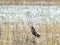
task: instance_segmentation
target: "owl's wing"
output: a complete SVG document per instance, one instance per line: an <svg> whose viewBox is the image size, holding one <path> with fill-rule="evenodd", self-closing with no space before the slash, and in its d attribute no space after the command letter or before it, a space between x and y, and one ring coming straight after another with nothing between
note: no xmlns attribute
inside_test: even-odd
<svg viewBox="0 0 60 45"><path fill-rule="evenodd" d="M32 34L38 37L40 36L36 31L32 25L31 30Z"/></svg>

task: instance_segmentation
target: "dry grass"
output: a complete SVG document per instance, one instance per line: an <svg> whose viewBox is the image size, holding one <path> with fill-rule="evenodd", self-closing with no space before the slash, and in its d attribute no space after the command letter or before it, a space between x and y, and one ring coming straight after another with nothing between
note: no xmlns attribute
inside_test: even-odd
<svg viewBox="0 0 60 45"><path fill-rule="evenodd" d="M0 5L45 5L43 6L47 5L50 6L55 5L60 5L60 4L59 4L60 0L0 0ZM42 2L46 2L48 3L40 3ZM53 5L52 3L50 4L49 2L53 2ZM38 3L37 4L37 2L38 2ZM54 3L55 2L57 3Z"/></svg>
<svg viewBox="0 0 60 45"><path fill-rule="evenodd" d="M59 27L60 23L58 22L52 24L44 23L46 24L37 25L39 26L36 31L40 34L40 37L38 38L32 35L30 29L30 25L27 24L26 26L23 24L21 24L18 22L13 23L15 22L5 22L3 25L3 29L1 25L0 27L0 45L60 45L60 38L59 40L60 36L60 25ZM4 28L5 28L5 29L4 30Z"/></svg>

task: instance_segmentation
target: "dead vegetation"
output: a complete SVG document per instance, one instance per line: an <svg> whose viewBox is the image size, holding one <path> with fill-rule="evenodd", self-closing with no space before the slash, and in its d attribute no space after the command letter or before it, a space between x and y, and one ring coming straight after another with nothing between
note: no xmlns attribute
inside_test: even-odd
<svg viewBox="0 0 60 45"><path fill-rule="evenodd" d="M0 0L0 5L42 5L47 6L45 5L50 6L51 6L54 5L52 6L56 5L60 5L59 1L60 2L59 0Z"/></svg>
<svg viewBox="0 0 60 45"><path fill-rule="evenodd" d="M46 23L41 25L37 25L39 26L36 31L40 34L40 37L38 38L32 35L30 25L26 24L28 25L23 24L19 22L5 22L3 26L0 26L0 45L56 45L54 44L59 45L60 45L60 40L59 42L60 38L59 40L60 36L60 25L59 27L60 23L58 22L50 24ZM2 27L3 27L3 28L2 29Z"/></svg>

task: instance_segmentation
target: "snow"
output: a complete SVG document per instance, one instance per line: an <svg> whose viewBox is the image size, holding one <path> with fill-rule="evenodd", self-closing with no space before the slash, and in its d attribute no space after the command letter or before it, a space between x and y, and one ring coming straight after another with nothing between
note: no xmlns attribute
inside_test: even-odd
<svg viewBox="0 0 60 45"><path fill-rule="evenodd" d="M59 21L60 17L60 6L0 6L0 17L2 16L6 18L6 21L11 21L9 22L14 21L12 22L16 21L20 21L18 19L19 16L20 20L21 18L23 22L27 22L32 21L34 23L42 23L43 22L44 24L44 20L48 22L48 23L52 23L54 19L54 21ZM0 20L1 22L2 18L0 18ZM43 19L43 20L42 21L42 19ZM52 19L52 20L51 21L51 19Z"/></svg>

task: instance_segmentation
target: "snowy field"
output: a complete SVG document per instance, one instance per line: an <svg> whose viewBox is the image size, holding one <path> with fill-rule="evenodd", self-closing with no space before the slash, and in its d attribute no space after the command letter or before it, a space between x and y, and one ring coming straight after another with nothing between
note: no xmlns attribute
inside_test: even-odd
<svg viewBox="0 0 60 45"><path fill-rule="evenodd" d="M49 23L52 23L53 21L59 21L60 22L59 20L60 20L60 6L0 6L0 17L3 16L4 18L6 18L6 21L10 21L11 22L11 21L18 21L18 19L21 19L23 22L28 22L30 21L34 23L42 23L42 22L44 23L44 21L42 19L43 19ZM0 21L2 21L2 18L0 18ZM0 22L0 23L2 23Z"/></svg>

